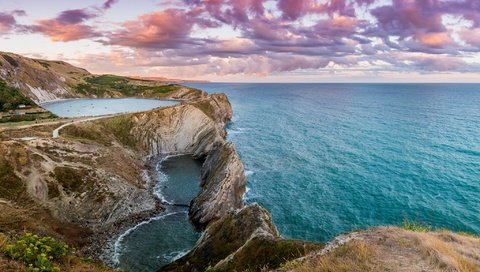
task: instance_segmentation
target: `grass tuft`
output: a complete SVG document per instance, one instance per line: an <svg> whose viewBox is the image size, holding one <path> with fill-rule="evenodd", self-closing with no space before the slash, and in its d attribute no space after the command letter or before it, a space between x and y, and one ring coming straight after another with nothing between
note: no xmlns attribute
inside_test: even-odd
<svg viewBox="0 0 480 272"><path fill-rule="evenodd" d="M432 230L432 227L419 222L413 221L407 220L409 219L404 219L402 223L401 227L407 230L424 232L428 232Z"/></svg>

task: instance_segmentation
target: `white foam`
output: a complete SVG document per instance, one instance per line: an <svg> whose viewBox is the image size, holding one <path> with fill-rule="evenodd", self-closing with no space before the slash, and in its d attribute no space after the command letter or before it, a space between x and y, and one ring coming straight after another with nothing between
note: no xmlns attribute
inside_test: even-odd
<svg viewBox="0 0 480 272"><path fill-rule="evenodd" d="M186 211L182 211L180 212L173 212L165 214L160 215L141 222L133 227L127 230L118 237L114 244L114 253L112 257L112 260L115 265L118 265L121 251L121 244L126 236L127 236L141 226L148 224L154 221L160 220L168 216L169 216L182 213L187 213Z"/></svg>

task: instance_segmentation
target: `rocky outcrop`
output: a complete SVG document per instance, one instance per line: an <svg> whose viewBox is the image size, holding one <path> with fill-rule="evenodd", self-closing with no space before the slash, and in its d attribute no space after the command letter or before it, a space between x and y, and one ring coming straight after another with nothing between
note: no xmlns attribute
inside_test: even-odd
<svg viewBox="0 0 480 272"><path fill-rule="evenodd" d="M129 218L132 216L155 210L158 204L154 196L149 191L141 174L146 170L142 161L133 157L123 148L103 146L93 142L83 143L74 140L56 139L30 139L26 138L0 142L0 159L4 169L9 169L10 176L17 179L8 178L9 184L4 184L6 178L0 177L0 197L11 201L21 206L28 204L27 198L48 209L53 217L79 226L95 229L99 229Z"/></svg>
<svg viewBox="0 0 480 272"><path fill-rule="evenodd" d="M197 158L205 156L209 152L214 149L214 147L223 143L226 134L224 125L232 116L231 106L224 94L215 94L200 99L194 102L188 102L181 105L151 111L137 114L133 114L131 119L133 123L130 133L134 137L139 149L143 151L145 155L158 155L191 154Z"/></svg>
<svg viewBox="0 0 480 272"><path fill-rule="evenodd" d="M243 207L243 196L245 192L245 185L246 179L244 173L244 167L236 151L233 143L224 143L211 152L210 152L205 161L202 168L201 179L201 191L197 197L192 200L189 211L189 215L190 219L196 228L202 230L211 222L218 219L230 211L238 209Z"/></svg>
<svg viewBox="0 0 480 272"><path fill-rule="evenodd" d="M263 208L257 204L252 204L240 210L228 213L218 220L209 225L192 250L186 255L173 263L164 267L159 271L204 271L208 268L211 271L258 271L265 268L275 268L285 261L299 257L308 252L320 247L314 244L300 241L287 241L280 238L278 232L272 222L270 214Z"/></svg>
<svg viewBox="0 0 480 272"><path fill-rule="evenodd" d="M216 145L223 141L222 132L218 130L214 122L199 109L190 105L181 105L174 107L138 114L136 114L132 117L133 125L131 132L140 150L146 155L163 155L186 154L192 154L196 157L201 157L205 155Z"/></svg>
<svg viewBox="0 0 480 272"><path fill-rule="evenodd" d="M232 109L227 97L223 94L214 94L209 96L187 102L181 105L132 115L131 119L133 123L130 131L138 148L146 155L157 155L190 154L196 158L206 157L202 170L201 192L192 202L190 210L190 217L195 226L199 229L203 229L212 221L218 219L229 212L243 207L243 195L245 191L245 181L244 168L233 144L225 141L226 134L225 126L232 116Z"/></svg>

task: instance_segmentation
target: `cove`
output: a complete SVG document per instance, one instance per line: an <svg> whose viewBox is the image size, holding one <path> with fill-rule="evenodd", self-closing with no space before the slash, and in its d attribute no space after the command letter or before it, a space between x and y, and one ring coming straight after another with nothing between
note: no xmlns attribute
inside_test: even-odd
<svg viewBox="0 0 480 272"><path fill-rule="evenodd" d="M171 106L181 103L176 100L140 99L142 98L112 98L110 99L72 99L50 102L42 104L41 106L60 117L65 117L69 118L76 117L97 116L113 114L138 112L145 111L161 107Z"/></svg>
<svg viewBox="0 0 480 272"><path fill-rule="evenodd" d="M122 234L116 242L114 260L118 268L128 271L156 271L163 266L184 255L191 249L200 236L189 222L188 213L188 203L198 194L199 189L201 162L193 159L187 155L169 157L165 159L155 158L150 163L155 170L153 174L154 188L155 193L166 204L166 210L155 217L141 223Z"/></svg>

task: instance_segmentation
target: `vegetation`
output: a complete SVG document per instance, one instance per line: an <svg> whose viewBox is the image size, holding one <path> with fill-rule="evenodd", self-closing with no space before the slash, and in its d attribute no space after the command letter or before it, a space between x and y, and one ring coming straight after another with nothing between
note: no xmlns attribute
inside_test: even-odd
<svg viewBox="0 0 480 272"><path fill-rule="evenodd" d="M93 122L86 124L78 124L65 127L62 131L62 135L64 136L81 139L84 139L97 142L107 146L111 145L111 141L108 137L104 131L104 127Z"/></svg>
<svg viewBox="0 0 480 272"><path fill-rule="evenodd" d="M78 84L76 88L78 92L85 95L90 94L96 95L98 97L103 97L107 95L114 95L118 93L125 96L157 97L163 97L170 93L184 87L176 84L158 85L152 81L139 80L130 78L111 75L101 75L99 76L92 76L85 78L85 82Z"/></svg>
<svg viewBox="0 0 480 272"><path fill-rule="evenodd" d="M106 129L111 132L120 143L128 147L135 148L135 140L131 132L131 131L134 126L133 122L130 115L122 115L102 120L102 122Z"/></svg>
<svg viewBox="0 0 480 272"><path fill-rule="evenodd" d="M291 262L284 265L281 270L282 271L315 272L336 272L359 271L385 271L377 265L373 264L372 260L376 257L376 253L377 249L374 245L370 245L361 241L352 241L337 248L333 251L319 258L306 259L306 261L300 262Z"/></svg>
<svg viewBox="0 0 480 272"><path fill-rule="evenodd" d="M206 270L210 272L231 271L261 271L265 269L271 270L279 267L287 261L298 258L314 250L320 249L324 246L317 244L299 241L276 239L272 239L260 237L255 237L255 238L247 242L240 250L236 252L233 258L227 262L214 269Z"/></svg>
<svg viewBox="0 0 480 272"><path fill-rule="evenodd" d="M18 176L16 175L12 166L3 156L0 156L0 198L10 199L11 200L15 200L24 189L24 185Z"/></svg>
<svg viewBox="0 0 480 272"><path fill-rule="evenodd" d="M416 231L427 232L432 230L432 227L415 221L411 221L407 219L404 219L402 223L402 228L406 229L407 230Z"/></svg>
<svg viewBox="0 0 480 272"><path fill-rule="evenodd" d="M43 112L41 113L28 114L20 115L13 115L5 116L2 118L0 118L0 123L19 122L30 122L40 120L50 119L59 118L56 115L49 112Z"/></svg>
<svg viewBox="0 0 480 272"><path fill-rule="evenodd" d="M11 65L14 67L18 67L19 65L17 61L13 58L10 56L6 54L1 54L4 59Z"/></svg>
<svg viewBox="0 0 480 272"><path fill-rule="evenodd" d="M7 111L12 109L16 109L21 104L33 106L35 105L32 100L25 96L16 88L8 86L5 81L4 81L0 79L0 112Z"/></svg>
<svg viewBox="0 0 480 272"><path fill-rule="evenodd" d="M203 113L213 120L215 120L215 109L213 105L207 100L203 100L205 101L200 101L195 104L196 107L200 109Z"/></svg>
<svg viewBox="0 0 480 272"><path fill-rule="evenodd" d="M61 261L65 257L73 254L73 250L69 246L50 237L40 237L31 233L27 233L16 241L9 243L4 243L2 250L5 255L15 260L18 260L24 263L26 267L26 271L50 272L55 271L60 271L59 267L55 265L55 262Z"/></svg>
<svg viewBox="0 0 480 272"><path fill-rule="evenodd" d="M130 131L135 127L130 115L120 115L113 117L86 124L80 124L69 126L62 130L62 135L74 138L90 140L108 146L115 140L127 147L136 148L136 141Z"/></svg>
<svg viewBox="0 0 480 272"><path fill-rule="evenodd" d="M82 186L86 185L90 185L90 179L88 179L88 172L84 169L78 169L67 167L56 167L54 170L54 175L57 181L62 185L64 189L70 192L81 192Z"/></svg>

